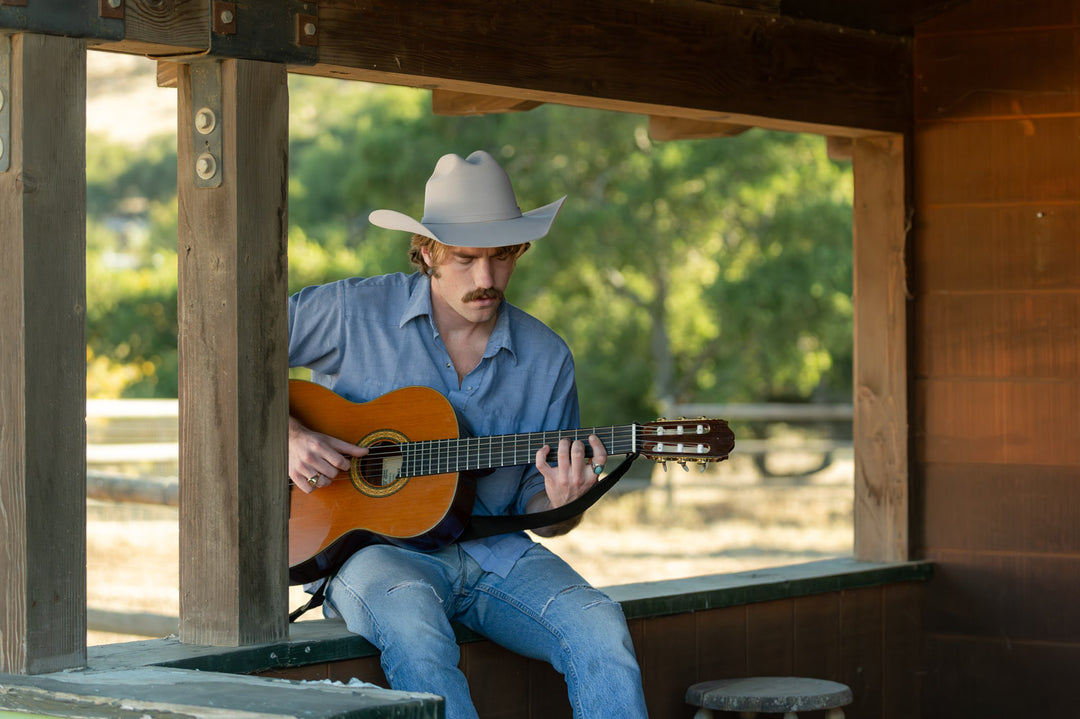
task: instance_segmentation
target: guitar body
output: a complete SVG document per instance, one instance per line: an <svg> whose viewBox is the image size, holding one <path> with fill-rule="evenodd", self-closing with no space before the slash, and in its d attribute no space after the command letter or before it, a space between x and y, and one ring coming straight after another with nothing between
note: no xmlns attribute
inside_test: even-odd
<svg viewBox="0 0 1080 719"><path fill-rule="evenodd" d="M476 494L475 472L533 463L537 451L567 438L583 441L592 433L601 439L610 454L639 454L654 461L680 463L685 469L691 462L703 468L710 462L725 460L734 447L734 435L725 420L708 418L659 420L650 423L461 438L461 428L452 405L440 392L424 387L404 387L366 403L354 403L317 384L293 379L290 383L290 413L308 428L371 449L365 457L353 459L349 470L333 478L330 484L308 494L292 485L289 527L289 575L291 584L311 582L324 576L359 548L374 542L389 542L428 552L450 544L462 534L470 518Z"/></svg>
<svg viewBox="0 0 1080 719"><path fill-rule="evenodd" d="M462 532L471 513L475 495L475 481L456 472L409 478L396 477L393 461L355 459L350 470L332 478L332 483L308 494L291 485L289 529L290 583L303 583L323 576L322 565L335 561L376 539L376 535L391 542L422 550L433 550L450 543ZM363 446L388 448L407 442L458 438L460 427L455 411L443 395L426 387L409 387L392 392L366 403L354 403L313 382L290 380L290 414L310 429Z"/></svg>

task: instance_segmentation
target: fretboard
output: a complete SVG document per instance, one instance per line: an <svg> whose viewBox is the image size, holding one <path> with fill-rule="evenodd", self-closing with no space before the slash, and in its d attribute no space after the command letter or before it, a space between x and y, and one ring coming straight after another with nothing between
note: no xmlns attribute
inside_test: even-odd
<svg viewBox="0 0 1080 719"><path fill-rule="evenodd" d="M535 463L535 454L546 445L552 448L547 461L554 465L559 442L562 438L579 439L585 444L586 457L592 457L592 450L586 438L593 433L602 441L609 455L625 454L637 450L639 424L617 426L584 428L569 430L410 442L399 445L403 461L400 475L409 477L489 469Z"/></svg>

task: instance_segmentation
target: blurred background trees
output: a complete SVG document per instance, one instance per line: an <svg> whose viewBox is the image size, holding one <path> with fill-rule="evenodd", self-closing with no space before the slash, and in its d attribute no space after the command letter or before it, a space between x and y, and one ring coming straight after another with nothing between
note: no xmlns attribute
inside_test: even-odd
<svg viewBox="0 0 1080 719"><path fill-rule="evenodd" d="M651 418L665 402L850 401L852 356L851 249L851 165L828 160L823 137L751 130L733 138L655 143L648 135L648 118L550 105L522 113L476 117L433 116L427 91L291 75L289 252L291 290L347 276L408 270L406 234L373 227L365 219L372 209L388 208L421 215L424 185L439 155L485 149L495 155L511 175L523 211L569 196L549 236L535 243L520 264L509 292L511 301L544 320L565 337L576 355L584 422L604 424ZM176 397L176 135L166 135L132 150L98 137L88 142L88 393L95 397Z"/></svg>

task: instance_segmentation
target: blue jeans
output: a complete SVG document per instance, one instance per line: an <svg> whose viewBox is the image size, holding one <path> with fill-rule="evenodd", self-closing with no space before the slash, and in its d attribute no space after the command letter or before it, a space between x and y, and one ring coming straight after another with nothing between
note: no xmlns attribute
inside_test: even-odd
<svg viewBox="0 0 1080 719"><path fill-rule="evenodd" d="M540 544L532 547L519 559L506 578L485 571L456 544L429 554L387 545L365 547L350 558L329 585L326 593L327 611L343 618L349 630L365 637L381 651L381 665L392 689L438 694L446 698L446 719L477 718L465 677L458 667L459 651L450 621L456 621L520 655L549 662L565 677L574 717L581 719L641 719L647 716L639 669L621 606L590 585L567 564Z"/></svg>

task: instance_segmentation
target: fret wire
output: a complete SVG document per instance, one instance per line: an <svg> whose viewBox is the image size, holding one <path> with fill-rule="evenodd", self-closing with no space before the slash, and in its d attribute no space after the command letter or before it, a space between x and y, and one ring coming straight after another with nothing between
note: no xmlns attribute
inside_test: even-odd
<svg viewBox="0 0 1080 719"><path fill-rule="evenodd" d="M370 453L376 457L401 452L404 456L404 466L415 475L448 473L470 465L474 456L476 469L511 465L507 460L507 452L513 464L527 464L532 462L536 451L544 444L555 447L563 436L585 441L589 434L604 435L607 440L605 444L611 454L621 454L636 450L638 443L639 424L619 426L583 428L571 431L551 431L510 435L497 435L485 438L448 439L409 443L410 447L373 447ZM497 436L499 443L499 462L495 464L494 443ZM475 441L475 454L472 451L471 441ZM587 448L587 454L591 454L591 448Z"/></svg>

